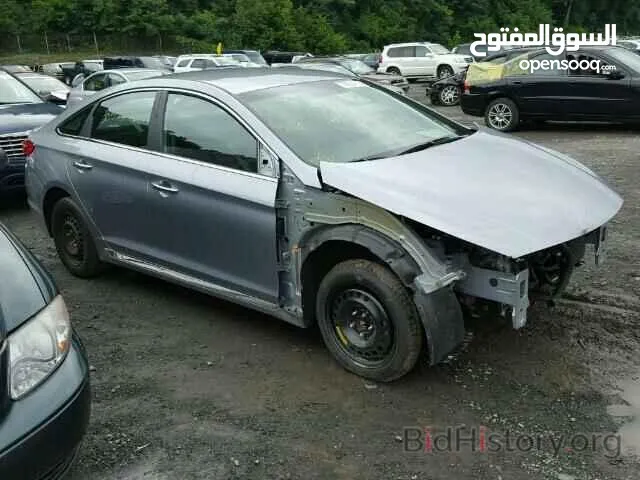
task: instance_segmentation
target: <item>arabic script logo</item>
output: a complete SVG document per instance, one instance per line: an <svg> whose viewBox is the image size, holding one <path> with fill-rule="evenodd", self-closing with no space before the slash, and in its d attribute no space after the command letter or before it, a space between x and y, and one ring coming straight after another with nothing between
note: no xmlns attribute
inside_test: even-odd
<svg viewBox="0 0 640 480"><path fill-rule="evenodd" d="M553 27L553 33L549 24L540 24L538 33L521 33L517 27L511 32L509 27L500 28L500 33L475 33L474 37L479 38L469 46L472 54L479 57L487 56L487 51L482 52L477 50L477 46L486 45L488 52L497 52L503 47L518 47L533 46L544 47L549 54L558 56L567 51L577 51L580 46L599 46L616 45L616 24L605 24L605 33L591 34L565 33L562 27Z"/></svg>

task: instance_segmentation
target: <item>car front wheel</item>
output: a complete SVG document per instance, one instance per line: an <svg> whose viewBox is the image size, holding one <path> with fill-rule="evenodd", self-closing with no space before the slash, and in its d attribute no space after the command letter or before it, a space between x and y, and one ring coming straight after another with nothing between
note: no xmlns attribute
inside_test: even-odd
<svg viewBox="0 0 640 480"><path fill-rule="evenodd" d="M461 91L460 87L453 85L447 85L440 90L439 96L439 100L442 105L449 106L454 106L459 104L460 102Z"/></svg>
<svg viewBox="0 0 640 480"><path fill-rule="evenodd" d="M51 218L51 230L58 255L65 266L73 275L83 278L89 278L97 276L104 269L104 265L100 260L91 234L85 223L82 215L78 207L69 197L59 200L54 206Z"/></svg>
<svg viewBox="0 0 640 480"><path fill-rule="evenodd" d="M489 103L485 112L485 121L486 125L493 129L505 132L515 130L519 124L519 111L517 105L511 100L507 98L498 98Z"/></svg>
<svg viewBox="0 0 640 480"><path fill-rule="evenodd" d="M421 352L423 340L422 329L419 317L411 297L398 278L386 267L370 261L357 259L345 261L335 266L321 281L316 298L316 318L326 346L338 362L347 370L365 378L382 382L390 382L403 376L413 368Z"/></svg>

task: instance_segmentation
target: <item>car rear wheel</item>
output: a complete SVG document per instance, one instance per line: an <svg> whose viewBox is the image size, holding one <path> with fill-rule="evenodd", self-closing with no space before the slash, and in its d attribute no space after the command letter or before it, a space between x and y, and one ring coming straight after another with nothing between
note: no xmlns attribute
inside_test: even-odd
<svg viewBox="0 0 640 480"><path fill-rule="evenodd" d="M460 87L453 85L447 85L440 90L439 96L439 100L442 105L449 106L454 106L459 104L460 102L461 91Z"/></svg>
<svg viewBox="0 0 640 480"><path fill-rule="evenodd" d="M349 260L336 265L321 281L316 298L316 316L325 344L335 358L345 369L362 377L381 382L388 382L402 377L414 367L422 350L423 336L419 317L410 295L397 277L385 267L367 260Z"/></svg>
<svg viewBox="0 0 640 480"><path fill-rule="evenodd" d="M399 69L395 67L391 67L387 69L387 73L397 75L401 75L401 73Z"/></svg>
<svg viewBox="0 0 640 480"><path fill-rule="evenodd" d="M511 100L507 98L499 98L492 101L488 106L485 113L485 122L488 127L505 132L515 130L519 124L519 111L517 105Z"/></svg>
<svg viewBox="0 0 640 480"><path fill-rule="evenodd" d="M54 206L51 218L51 228L56 249L59 256L64 265L73 275L83 278L95 277L104 270L104 265L100 260L91 234L85 223L82 215L78 207L69 197L60 199Z"/></svg>
<svg viewBox="0 0 640 480"><path fill-rule="evenodd" d="M447 65L443 65L438 68L437 75L439 79L442 79L447 78L454 75L453 69L449 66Z"/></svg>

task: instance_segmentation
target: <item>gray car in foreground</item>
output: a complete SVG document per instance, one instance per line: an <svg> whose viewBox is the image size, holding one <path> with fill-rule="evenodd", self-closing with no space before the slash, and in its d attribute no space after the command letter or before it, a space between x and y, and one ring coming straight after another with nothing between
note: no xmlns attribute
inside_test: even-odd
<svg viewBox="0 0 640 480"><path fill-rule="evenodd" d="M492 307L516 328L525 326L530 298L552 298L563 291L574 268L582 263L587 247L594 246L596 263L603 259L606 225L622 206L622 199L589 169L565 155L494 132L464 127L405 97L363 80L292 68L200 71L141 81L102 92L31 134L26 176L29 204L41 217L65 266L78 277L95 277L108 263L125 266L233 301L305 328L317 323L329 350L343 367L366 378L391 382L410 371L424 348L432 365L444 359L465 338L464 313L475 315Z"/></svg>

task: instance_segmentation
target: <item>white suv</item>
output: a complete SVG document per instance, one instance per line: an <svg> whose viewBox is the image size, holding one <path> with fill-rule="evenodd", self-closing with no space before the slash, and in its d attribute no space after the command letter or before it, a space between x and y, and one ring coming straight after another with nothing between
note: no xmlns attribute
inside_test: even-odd
<svg viewBox="0 0 640 480"><path fill-rule="evenodd" d="M173 69L174 73L181 73L201 70L223 66L238 66L240 63L232 58L211 54L194 54L179 56Z"/></svg>
<svg viewBox="0 0 640 480"><path fill-rule="evenodd" d="M385 46L381 55L378 72L399 74L409 78L445 78L465 70L473 60L471 56L452 54L448 49L441 45L427 42L397 43Z"/></svg>

